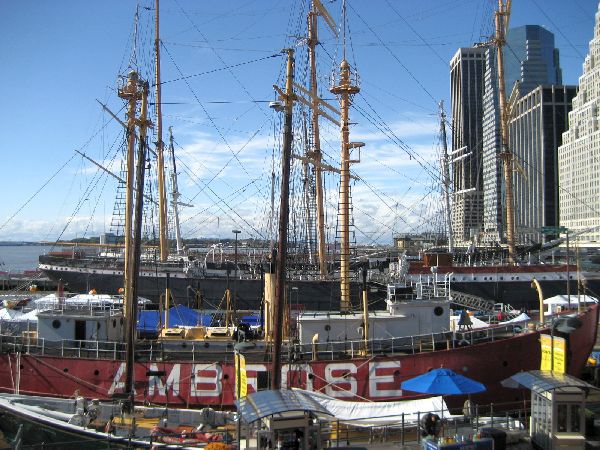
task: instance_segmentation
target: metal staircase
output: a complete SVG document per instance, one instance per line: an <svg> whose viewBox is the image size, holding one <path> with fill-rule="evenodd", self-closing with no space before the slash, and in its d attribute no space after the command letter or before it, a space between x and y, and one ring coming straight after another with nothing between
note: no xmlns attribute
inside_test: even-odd
<svg viewBox="0 0 600 450"><path fill-rule="evenodd" d="M464 293L457 291L451 290L451 299L452 303L459 305L472 310L483 311L481 312L492 314L496 312L494 307L495 303L492 301L473 295Z"/></svg>

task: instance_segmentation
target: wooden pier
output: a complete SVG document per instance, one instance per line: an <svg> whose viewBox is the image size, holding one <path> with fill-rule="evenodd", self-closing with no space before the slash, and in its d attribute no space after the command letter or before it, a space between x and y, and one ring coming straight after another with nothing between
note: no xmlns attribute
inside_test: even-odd
<svg viewBox="0 0 600 450"><path fill-rule="evenodd" d="M53 291L57 290L58 284L54 281L36 271L30 271L32 272L9 274L11 273L5 274L7 273L0 274L0 291L11 291L15 290L24 291L28 290L45 291Z"/></svg>

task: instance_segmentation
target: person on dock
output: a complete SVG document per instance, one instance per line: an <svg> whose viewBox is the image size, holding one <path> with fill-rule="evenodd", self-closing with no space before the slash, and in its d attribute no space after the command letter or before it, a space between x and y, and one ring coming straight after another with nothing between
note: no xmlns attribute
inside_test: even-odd
<svg viewBox="0 0 600 450"><path fill-rule="evenodd" d="M440 417L436 414L432 413L426 413L421 419L422 432L424 437L428 436L433 438L437 438L441 430L441 421Z"/></svg>
<svg viewBox="0 0 600 450"><path fill-rule="evenodd" d="M467 311L463 309L461 312L458 324L458 327L459 331L466 331L464 330L471 331L472 329L472 322L469 315Z"/></svg>

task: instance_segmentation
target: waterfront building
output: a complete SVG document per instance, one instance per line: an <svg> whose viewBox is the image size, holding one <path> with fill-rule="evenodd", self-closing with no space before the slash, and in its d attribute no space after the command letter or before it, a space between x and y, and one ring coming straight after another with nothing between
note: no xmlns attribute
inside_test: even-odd
<svg viewBox="0 0 600 450"><path fill-rule="evenodd" d="M583 242L600 242L600 176L600 131L598 121L600 110L600 10L596 13L594 35L589 44L589 51L583 64L583 72L579 79L579 90L572 102L572 110L569 114L569 129L563 134L562 143L558 150L559 182L560 224L573 232L588 230L577 238Z"/></svg>
<svg viewBox="0 0 600 450"><path fill-rule="evenodd" d="M514 177L515 221L517 243L526 245L537 242L542 242L544 236L541 233L542 227L555 227L559 225L558 172L558 149L562 142L562 135L568 125L568 114L571 109L571 103L577 92L576 86L541 85L520 98L515 104L509 122L509 146L512 150L516 160L518 170Z"/></svg>
<svg viewBox="0 0 600 450"><path fill-rule="evenodd" d="M477 238L481 231L483 219L482 146L483 139L482 130L485 54L485 48L459 48L450 63L452 122L452 174L453 196L452 223L456 245L465 245Z"/></svg>

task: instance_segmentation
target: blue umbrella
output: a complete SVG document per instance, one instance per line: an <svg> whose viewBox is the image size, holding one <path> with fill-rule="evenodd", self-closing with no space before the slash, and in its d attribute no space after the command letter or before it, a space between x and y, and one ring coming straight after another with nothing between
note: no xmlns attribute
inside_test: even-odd
<svg viewBox="0 0 600 450"><path fill-rule="evenodd" d="M405 381L401 383L401 388L407 390L420 393L443 395L453 395L470 394L482 392L486 390L483 384L469 378L456 373L449 369L443 368L439 368Z"/></svg>

